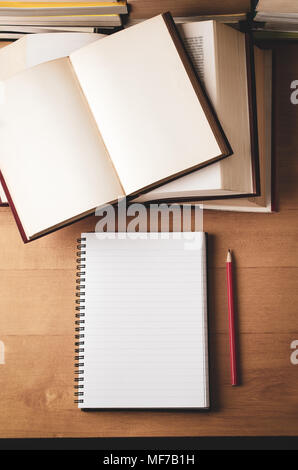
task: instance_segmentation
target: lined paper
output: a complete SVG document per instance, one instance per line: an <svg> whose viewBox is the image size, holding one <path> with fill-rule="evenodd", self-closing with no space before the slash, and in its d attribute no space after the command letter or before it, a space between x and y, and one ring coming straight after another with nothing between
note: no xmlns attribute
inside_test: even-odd
<svg viewBox="0 0 298 470"><path fill-rule="evenodd" d="M90 233L81 235L86 239L85 313L84 364L84 402L78 405L82 408L156 408L209 407L208 372L206 261L206 250L205 233L191 233L192 240L185 239L186 234L132 234ZM155 239L142 238L150 235Z"/></svg>

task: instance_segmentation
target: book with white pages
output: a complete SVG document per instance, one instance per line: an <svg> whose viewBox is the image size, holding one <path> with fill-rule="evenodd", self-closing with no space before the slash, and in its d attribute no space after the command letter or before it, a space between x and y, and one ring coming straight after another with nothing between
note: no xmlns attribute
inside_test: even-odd
<svg viewBox="0 0 298 470"><path fill-rule="evenodd" d="M244 212L250 212L269 213L277 210L276 205L275 170L274 153L272 147L272 50L259 48L254 45L254 53L257 120L260 190L258 195L251 194L244 196L240 194L230 199L228 192L220 197L205 197L210 196L210 188L219 187L222 183L223 173L222 168L228 169L230 164L232 173L232 161L234 157L242 161L241 154L235 154L224 162L219 162L190 174L139 197L137 201L147 202L152 200L166 201L170 203L197 204L203 204L204 209ZM205 79L205 85L208 89L208 83Z"/></svg>
<svg viewBox="0 0 298 470"><path fill-rule="evenodd" d="M53 16L27 16L23 17L19 16L4 16L0 17L1 25L30 26L90 26L94 27L101 26L121 26L122 22L121 16L117 14L113 14L101 15L102 14L95 15L89 14L91 15L75 15Z"/></svg>
<svg viewBox="0 0 298 470"><path fill-rule="evenodd" d="M69 27L65 26L57 27L53 26L49 27L35 26L27 26L5 25L7 26L0 25L0 31L2 34L15 32L20 33L39 33L62 32L78 32L95 33L95 27Z"/></svg>
<svg viewBox="0 0 298 470"><path fill-rule="evenodd" d="M102 34L73 32L59 32L55 33L28 34L19 40L10 44L5 47L0 49L0 80L2 81L12 77L17 74L25 70L45 62L53 60L58 58L65 57L76 50L97 40L104 37Z"/></svg>
<svg viewBox="0 0 298 470"><path fill-rule="evenodd" d="M206 234L201 232L183 233L82 233L78 246L82 260L78 269L78 297L85 300L77 307L75 342L75 395L78 406L81 410L128 409L206 409L210 408L209 389L207 292Z"/></svg>
<svg viewBox="0 0 298 470"><path fill-rule="evenodd" d="M203 91L181 42L170 14L163 14L132 27L93 42L73 52L67 57L49 61L22 71L2 82L3 100L1 109L0 146L1 181L24 242L28 242L95 212L96 208L129 196L135 196L186 173L228 156L231 152L230 146Z"/></svg>
<svg viewBox="0 0 298 470"><path fill-rule="evenodd" d="M254 47L256 78L256 94L259 136L259 161L260 183L260 195L256 196L217 200L210 200L202 201L204 209L244 212L269 213L277 211L275 164L274 152L272 148L272 50Z"/></svg>
<svg viewBox="0 0 298 470"><path fill-rule="evenodd" d="M50 60L53 60L62 57L67 56L75 50L105 36L100 34L89 33L58 32L54 34L49 33L33 34L28 34L16 41L0 49L0 81L5 80L26 69ZM8 199L0 183L0 205L8 205Z"/></svg>
<svg viewBox="0 0 298 470"><path fill-rule="evenodd" d="M271 118L270 107L271 94L263 86L263 77L265 73L271 84L271 52L258 51L258 60L255 60L253 47L249 35L227 25L211 20L181 24L177 26L192 63L204 86L233 150L233 155L226 159L182 177L159 187L138 197L135 201L140 202L157 201L164 201L175 202L179 201L247 197L256 197L265 192L264 185L260 183L260 167L271 164L271 154L265 156L260 144L264 139L269 142L271 134L270 122ZM269 124L265 127L262 121L264 113ZM261 96L260 89L264 94L265 98Z"/></svg>

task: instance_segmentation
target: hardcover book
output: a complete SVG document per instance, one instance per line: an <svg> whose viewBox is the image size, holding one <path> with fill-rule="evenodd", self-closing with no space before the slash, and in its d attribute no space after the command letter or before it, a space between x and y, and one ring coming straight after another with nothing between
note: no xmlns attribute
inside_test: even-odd
<svg viewBox="0 0 298 470"><path fill-rule="evenodd" d="M2 82L3 104L1 108L0 149L1 182L25 243L94 212L96 207L115 202L118 198L137 195L171 179L229 155L230 148L189 61L169 14L163 14L135 26L94 42L62 58L41 64L21 72Z"/></svg>
<svg viewBox="0 0 298 470"><path fill-rule="evenodd" d="M260 190L259 179L259 154L255 80L255 67L252 43L250 35L224 24L212 20L179 24L177 27L195 70L202 82L233 150L233 156L157 188L138 197L137 202L143 202L153 200L165 200L173 202L177 201L228 198L249 195L253 196L258 195Z"/></svg>

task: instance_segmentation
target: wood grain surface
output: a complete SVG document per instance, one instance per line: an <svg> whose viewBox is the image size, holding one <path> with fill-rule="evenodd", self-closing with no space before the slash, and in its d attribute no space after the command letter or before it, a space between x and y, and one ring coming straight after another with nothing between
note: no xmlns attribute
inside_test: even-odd
<svg viewBox="0 0 298 470"><path fill-rule="evenodd" d="M205 211L204 216L204 230L209 233L209 289L211 390L212 410L206 413L194 412L103 412L85 413L78 410L73 402L75 252L77 239L82 231L94 231L96 219L91 217L34 242L24 245L18 232L9 208L0 208L0 267L1 297L0 340L5 344L5 364L0 364L0 437L175 436L248 435L298 435L298 366L290 362L291 342L298 339L298 182L298 144L297 140L298 118L298 107L290 103L290 82L298 78L298 45L276 46L276 58L274 66L274 145L276 156L279 213L273 214L243 214ZM238 344L241 385L235 388L230 386L227 301L226 297L225 264L226 252L229 247L233 250L236 262L235 267ZM149 5L151 9L158 3L141 1L132 4Z"/></svg>

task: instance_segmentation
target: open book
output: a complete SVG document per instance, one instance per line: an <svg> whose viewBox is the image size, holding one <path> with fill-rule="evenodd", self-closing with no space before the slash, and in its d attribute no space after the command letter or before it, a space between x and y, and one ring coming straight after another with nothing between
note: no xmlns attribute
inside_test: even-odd
<svg viewBox="0 0 298 470"><path fill-rule="evenodd" d="M199 203L193 200L190 202L184 200L184 204L203 204L204 209L245 212L257 212L261 213L272 212L276 210L275 166L274 155L272 148L272 50L259 48L254 46L256 92L258 126L259 163L260 185L260 193L256 196L225 198L214 200L201 200ZM208 167L201 170L202 174L212 169ZM215 163L214 168L219 164Z"/></svg>
<svg viewBox="0 0 298 470"><path fill-rule="evenodd" d="M120 197L136 195L170 179L229 155L230 149L196 77L169 14L164 14L83 47L67 57L44 63L23 71L2 83L2 98L0 136L0 165L2 173L1 181L15 216L24 241L29 241L93 212L97 206L116 201Z"/></svg>
<svg viewBox="0 0 298 470"><path fill-rule="evenodd" d="M275 172L274 154L272 148L272 51L268 49L260 49L254 45L254 65L255 73L258 143L259 169L260 186L258 195L247 194L244 198L245 190L237 195L228 191L221 190L221 196L212 198L212 194L217 193L218 189L213 192L211 188L218 188L224 180L224 175L230 172L230 181L240 182L236 179L239 173L238 162L243 165L243 176L251 174L250 167L245 165L244 153L236 153L230 158L207 167L167 184L162 187L141 196L137 199L142 201L155 199L168 200L173 203L178 202L195 204L197 200L199 204L203 203L205 209L248 212L271 212L276 210L275 195ZM206 90L211 88L207 85L212 82L207 81L207 74L204 73ZM235 143L230 133L230 144L236 149ZM232 160L237 156L237 161ZM235 126L236 132L239 127Z"/></svg>
<svg viewBox="0 0 298 470"><path fill-rule="evenodd" d="M256 195L259 191L258 156L258 143L256 114L254 69L253 50L249 36L229 26L215 21L210 20L181 24L177 26L194 67L204 86L233 150L233 156L229 158L171 182L138 197L137 201L142 202L153 200L164 200L175 201L180 200L228 197L243 195Z"/></svg>
<svg viewBox="0 0 298 470"><path fill-rule="evenodd" d="M258 123L259 159L260 187L260 195L254 196L229 199L203 201L204 208L209 209L248 212L271 212L276 210L275 166L274 157L274 153L272 149L272 50L266 49L261 49L255 46L254 49L256 80L256 95Z"/></svg>
<svg viewBox="0 0 298 470"><path fill-rule="evenodd" d="M164 14L90 44L63 58L41 64L24 71L3 82L0 136L0 165L2 173L2 184L19 226L24 241L29 241L93 212L96 207L151 188L170 179L229 155L229 147L188 60L169 14Z"/></svg>

